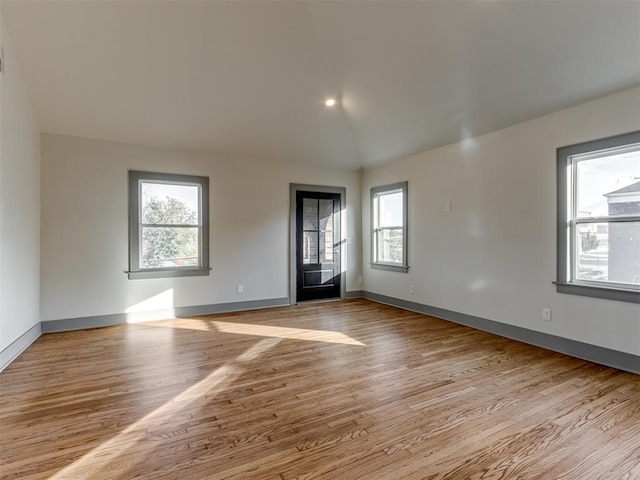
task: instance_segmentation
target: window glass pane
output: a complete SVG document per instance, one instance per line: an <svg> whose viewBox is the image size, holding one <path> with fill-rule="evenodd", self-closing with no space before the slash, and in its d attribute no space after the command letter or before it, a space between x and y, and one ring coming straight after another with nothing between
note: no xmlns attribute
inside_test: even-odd
<svg viewBox="0 0 640 480"><path fill-rule="evenodd" d="M576 212L578 218L605 216L634 215L640 215L640 146L633 151L628 148L616 150L612 150L610 154L591 159L580 160L580 156L575 158L577 178L577 207Z"/></svg>
<svg viewBox="0 0 640 480"><path fill-rule="evenodd" d="M318 199L313 199L303 198L303 230L318 230Z"/></svg>
<svg viewBox="0 0 640 480"><path fill-rule="evenodd" d="M376 240L378 257L377 260L379 262L403 264L403 254L402 250L403 246L403 232L401 228L392 228L390 229L381 229L376 232Z"/></svg>
<svg viewBox="0 0 640 480"><path fill-rule="evenodd" d="M577 260L576 275L578 280L590 280L616 282L640 285L640 222L611 222L609 223L581 224L577 225L576 237Z"/></svg>
<svg viewBox="0 0 640 480"><path fill-rule="evenodd" d="M395 227L403 225L403 197L402 190L387 194L380 194L378 198L378 210L377 215L378 227Z"/></svg>
<svg viewBox="0 0 640 480"><path fill-rule="evenodd" d="M303 232L303 263L305 264L318 263L318 233L314 231L315 232Z"/></svg>
<svg viewBox="0 0 640 480"><path fill-rule="evenodd" d="M182 185L162 183L141 182L141 224L176 224L197 225L199 217L199 187L195 185Z"/></svg>
<svg viewBox="0 0 640 480"><path fill-rule="evenodd" d="M161 268L195 266L199 266L199 258L198 243L199 229L196 227L142 227L141 236L141 268Z"/></svg>

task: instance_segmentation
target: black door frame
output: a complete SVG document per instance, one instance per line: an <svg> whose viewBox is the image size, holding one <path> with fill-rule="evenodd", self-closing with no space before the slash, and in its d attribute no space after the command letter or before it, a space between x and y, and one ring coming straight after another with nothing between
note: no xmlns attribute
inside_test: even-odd
<svg viewBox="0 0 640 480"><path fill-rule="evenodd" d="M346 209L346 188L342 187L322 186L318 185L296 184L291 183L290 186L290 238L289 243L290 257L289 262L290 266L289 283L290 290L289 299L291 305L295 305L297 301L296 281L297 277L296 240L296 195L298 191L305 191L323 193L332 193L340 195L341 209L337 219L341 227L340 232L340 271L340 299L346 298L346 237L346 227L342 214Z"/></svg>

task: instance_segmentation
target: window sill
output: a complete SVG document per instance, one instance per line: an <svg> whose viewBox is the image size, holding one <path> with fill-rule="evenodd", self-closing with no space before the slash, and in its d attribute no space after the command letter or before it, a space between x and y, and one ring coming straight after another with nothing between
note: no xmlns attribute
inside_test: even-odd
<svg viewBox="0 0 640 480"><path fill-rule="evenodd" d="M370 263L371 268L376 269L405 273L407 272L409 267L408 266L394 265L385 264L377 263Z"/></svg>
<svg viewBox="0 0 640 480"><path fill-rule="evenodd" d="M633 303L640 303L640 291L630 289L612 288L582 284L571 283L551 282L556 285L556 291L559 293L578 295L596 298L600 298Z"/></svg>
<svg viewBox="0 0 640 480"><path fill-rule="evenodd" d="M212 268L179 268L181 269L172 268L170 269L159 269L135 271L125 271L124 273L128 274L128 279L142 279L165 278L178 277L201 276L208 276Z"/></svg>

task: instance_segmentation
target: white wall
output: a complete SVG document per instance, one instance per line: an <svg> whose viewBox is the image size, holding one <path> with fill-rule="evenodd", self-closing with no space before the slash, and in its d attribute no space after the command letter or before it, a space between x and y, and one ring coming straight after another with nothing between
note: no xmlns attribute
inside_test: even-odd
<svg viewBox="0 0 640 480"><path fill-rule="evenodd" d="M312 167L300 164L262 161L218 159L210 155L48 134L42 134L42 321L117 313L135 310L162 310L168 308L289 297L289 183L296 183L347 187L347 230L342 236L353 238L347 247L347 291L361 289L357 279L361 272L360 172ZM128 269L127 170L153 171L210 176L211 240L210 252L212 271L210 276L163 279L129 280L123 272ZM245 294L236 294L236 285L244 284Z"/></svg>
<svg viewBox="0 0 640 480"><path fill-rule="evenodd" d="M5 72L0 75L0 353L39 322L40 222L40 136L39 129L14 51L0 16L0 44L4 50Z"/></svg>
<svg viewBox="0 0 640 480"><path fill-rule="evenodd" d="M369 193L371 187L408 180L409 212L408 261L410 268L407 274L370 269L370 244L365 240L363 248L365 290L376 293L451 310L634 354L640 354L640 305L557 293L552 283L556 278L556 148L576 143L640 129L640 89L636 88L479 137L395 161L381 167L365 171L362 184L363 230L366 239L369 235ZM542 307L552 307L553 322L542 322ZM452 202L452 212L445 213L445 202ZM408 294L410 284L415 285L415 295Z"/></svg>

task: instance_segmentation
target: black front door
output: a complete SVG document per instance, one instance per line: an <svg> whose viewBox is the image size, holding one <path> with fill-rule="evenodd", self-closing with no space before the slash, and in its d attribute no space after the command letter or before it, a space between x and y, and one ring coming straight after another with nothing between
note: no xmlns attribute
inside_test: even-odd
<svg viewBox="0 0 640 480"><path fill-rule="evenodd" d="M340 194L298 191L296 197L296 248L297 270L297 301L333 298L340 298L341 271L340 264Z"/></svg>

